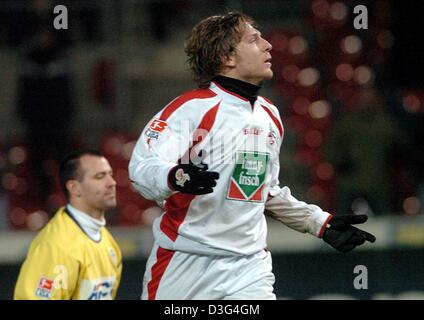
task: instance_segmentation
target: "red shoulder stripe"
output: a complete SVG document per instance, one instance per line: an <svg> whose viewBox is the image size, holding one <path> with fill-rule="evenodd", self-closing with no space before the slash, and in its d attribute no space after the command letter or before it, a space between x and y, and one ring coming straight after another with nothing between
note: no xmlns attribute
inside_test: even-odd
<svg viewBox="0 0 424 320"><path fill-rule="evenodd" d="M160 120L166 121L179 107L188 101L194 99L202 99L211 98L217 95L215 93L209 89L196 89L183 94L172 101L163 111L160 117Z"/></svg>
<svg viewBox="0 0 424 320"><path fill-rule="evenodd" d="M261 105L271 118L277 127L279 131L280 135L280 138L283 134L283 127L279 120L273 113L269 108L263 105Z"/></svg>
<svg viewBox="0 0 424 320"><path fill-rule="evenodd" d="M216 115L220 105L220 102L217 104L209 110L206 113L202 119L201 123L199 124L198 129L204 129L208 131L208 132L211 130L216 118Z"/></svg>
<svg viewBox="0 0 424 320"><path fill-rule="evenodd" d="M270 104L274 105L274 103L269 99L263 96L259 96L261 97L267 102Z"/></svg>

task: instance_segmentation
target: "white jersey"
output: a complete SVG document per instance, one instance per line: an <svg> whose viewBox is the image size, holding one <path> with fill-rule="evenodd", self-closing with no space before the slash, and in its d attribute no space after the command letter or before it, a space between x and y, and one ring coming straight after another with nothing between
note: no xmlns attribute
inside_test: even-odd
<svg viewBox="0 0 424 320"><path fill-rule="evenodd" d="M156 115L145 127L134 149L129 166L129 174L135 188L145 197L163 204L164 212L154 223L153 228L154 237L160 247L171 250L210 255L250 255L266 248L267 227L264 211L295 230L321 237L326 225L331 215L318 207L298 200L292 196L288 187L279 187L279 152L284 133L278 110L269 100L259 96L253 106L248 100L223 88L215 82L211 82L210 88L193 90L176 98ZM209 171L219 172L220 176L212 193L198 196L174 192L167 186L168 171L178 163L188 163L189 157L194 163L199 150L203 150L203 162L209 165Z"/></svg>

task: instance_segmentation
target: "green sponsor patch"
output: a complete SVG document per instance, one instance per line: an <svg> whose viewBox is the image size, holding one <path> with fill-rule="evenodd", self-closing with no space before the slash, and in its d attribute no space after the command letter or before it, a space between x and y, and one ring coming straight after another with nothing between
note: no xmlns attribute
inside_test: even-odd
<svg viewBox="0 0 424 320"><path fill-rule="evenodd" d="M268 153L245 151L239 151L237 154L236 163L230 182L227 195L227 199L263 202L262 189L264 182L269 157Z"/></svg>

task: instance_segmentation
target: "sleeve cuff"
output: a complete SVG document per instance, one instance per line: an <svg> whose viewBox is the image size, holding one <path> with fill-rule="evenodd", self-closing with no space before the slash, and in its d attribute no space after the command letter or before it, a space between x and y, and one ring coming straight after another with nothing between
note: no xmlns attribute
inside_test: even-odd
<svg viewBox="0 0 424 320"><path fill-rule="evenodd" d="M313 213L313 214L311 218L312 221L309 232L319 238L322 238L323 235L328 223L333 216L329 213L322 211L323 212L319 212Z"/></svg>
<svg viewBox="0 0 424 320"><path fill-rule="evenodd" d="M158 170L158 175L157 177L158 181L158 185L163 192L165 194L166 194L165 198L169 197L174 191L171 189L168 183L168 179L169 171L177 164L171 163L164 165Z"/></svg>

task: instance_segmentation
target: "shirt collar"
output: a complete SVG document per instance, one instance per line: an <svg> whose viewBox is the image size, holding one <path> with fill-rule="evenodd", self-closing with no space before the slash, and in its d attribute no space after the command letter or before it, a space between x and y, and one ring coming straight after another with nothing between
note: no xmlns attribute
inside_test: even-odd
<svg viewBox="0 0 424 320"><path fill-rule="evenodd" d="M74 218L89 237L98 242L101 238L101 228L105 226L106 222L104 218L102 220L96 219L84 212L79 210L71 205L67 203L67 208Z"/></svg>
<svg viewBox="0 0 424 320"><path fill-rule="evenodd" d="M224 76L220 75L216 75L212 80L215 85L227 93L237 97L245 101L249 101L253 105L257 98L258 92L261 87L237 79Z"/></svg>

